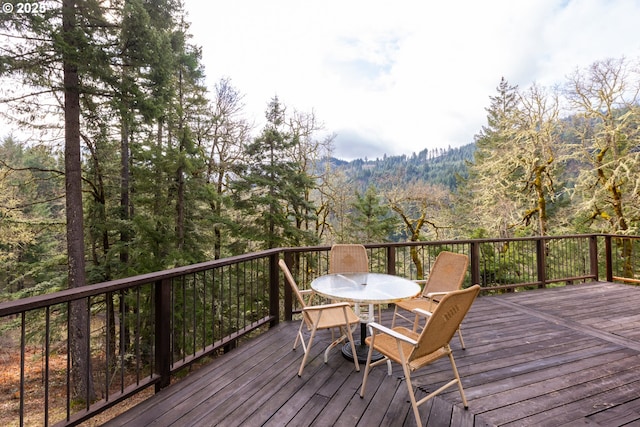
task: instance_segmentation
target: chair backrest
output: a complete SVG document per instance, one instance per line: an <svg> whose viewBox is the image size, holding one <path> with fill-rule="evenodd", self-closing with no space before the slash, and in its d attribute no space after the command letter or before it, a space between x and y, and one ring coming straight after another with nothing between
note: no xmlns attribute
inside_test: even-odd
<svg viewBox="0 0 640 427"><path fill-rule="evenodd" d="M408 358L409 362L430 354L447 345L450 341L460 325L478 294L480 290L480 285L475 285L466 289L454 291L443 296L436 308L428 320L418 339L418 344L412 351Z"/></svg>
<svg viewBox="0 0 640 427"><path fill-rule="evenodd" d="M301 307L303 308L307 307L303 297L289 269L284 260L280 259L278 264L280 268L283 272L286 280L288 284L289 284Z"/></svg>
<svg viewBox="0 0 640 427"><path fill-rule="evenodd" d="M468 255L445 251L439 253L433 265L422 292L423 295L433 292L448 292L461 289L468 266L469 260Z"/></svg>
<svg viewBox="0 0 640 427"><path fill-rule="evenodd" d="M369 272L369 265L367 253L365 247L359 244L334 244L330 250L329 269L329 273L365 273Z"/></svg>

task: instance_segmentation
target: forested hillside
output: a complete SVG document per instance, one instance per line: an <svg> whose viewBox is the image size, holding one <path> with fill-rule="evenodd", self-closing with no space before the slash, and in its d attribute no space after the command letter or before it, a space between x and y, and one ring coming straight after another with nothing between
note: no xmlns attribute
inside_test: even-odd
<svg viewBox="0 0 640 427"><path fill-rule="evenodd" d="M415 182L422 182L435 185L443 185L453 192L457 188L460 177L467 178L467 164L473 160L473 154L475 150L475 144L471 143L457 148L423 150L416 154L397 156L385 156L381 159L369 160L358 159L348 162L342 162L334 161L336 168L345 172L353 181L355 188L363 191L371 185L379 189L389 189L391 184L407 184Z"/></svg>

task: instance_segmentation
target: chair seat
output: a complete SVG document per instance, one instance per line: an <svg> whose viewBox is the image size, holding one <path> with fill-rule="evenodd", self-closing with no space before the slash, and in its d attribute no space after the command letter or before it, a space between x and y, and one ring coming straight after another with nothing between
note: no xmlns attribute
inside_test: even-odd
<svg viewBox="0 0 640 427"><path fill-rule="evenodd" d="M403 364L398 351L398 342L393 336L381 334L376 337L375 344L375 349L386 356L393 361L399 364ZM414 360L410 363L412 371L417 369L442 357L448 354L441 347L438 350L430 354ZM403 327L396 327L392 330L417 341L420 336L419 333L414 332L410 329ZM413 350L413 345L406 342L401 343L405 357ZM367 337L365 341L367 345L371 345L371 337Z"/></svg>
<svg viewBox="0 0 640 427"><path fill-rule="evenodd" d="M433 312L435 309L437 302L433 302L427 298L420 297L395 303L398 307L408 311L412 311L417 308L419 308L426 311Z"/></svg>
<svg viewBox="0 0 640 427"><path fill-rule="evenodd" d="M325 308L321 310L314 310L321 306L313 306L310 310L305 310L305 314L308 315L311 323L315 323L315 322L319 313L320 318L317 324L317 329L325 329L336 328L345 325L345 318L343 306L330 308ZM349 325L360 323L360 318L356 315L350 307L347 310L347 318Z"/></svg>

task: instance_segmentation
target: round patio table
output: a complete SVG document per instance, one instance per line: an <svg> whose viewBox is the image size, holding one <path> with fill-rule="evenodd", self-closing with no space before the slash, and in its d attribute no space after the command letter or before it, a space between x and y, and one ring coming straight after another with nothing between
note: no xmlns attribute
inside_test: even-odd
<svg viewBox="0 0 640 427"><path fill-rule="evenodd" d="M373 305L394 303L416 297L421 291L421 287L413 281L397 276L379 273L335 273L321 276L313 280L310 286L318 294L326 298L354 303L356 313L361 316L361 340L355 342L358 361L365 363L369 349L364 340L366 336L366 324L374 320L374 312ZM350 345L344 344L342 352L347 359L354 360ZM360 304L369 304L369 309L367 317L363 319L360 313ZM382 355L372 355L372 359L380 359Z"/></svg>

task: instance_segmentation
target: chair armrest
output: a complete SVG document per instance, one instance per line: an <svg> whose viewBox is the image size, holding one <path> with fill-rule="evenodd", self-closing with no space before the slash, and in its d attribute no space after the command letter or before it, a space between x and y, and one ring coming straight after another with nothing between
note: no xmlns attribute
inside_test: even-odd
<svg viewBox="0 0 640 427"><path fill-rule="evenodd" d="M310 306L303 308L303 311L318 311L326 309L342 307L351 307L349 303L347 302L336 302L338 303L333 303L325 304Z"/></svg>
<svg viewBox="0 0 640 427"><path fill-rule="evenodd" d="M312 306L317 294L316 293L313 289L305 289L303 290L299 290L300 293L303 298L308 306Z"/></svg>
<svg viewBox="0 0 640 427"><path fill-rule="evenodd" d="M431 292L426 294L425 297L430 299L436 296L443 296L448 294L451 293L447 291L444 291L440 292Z"/></svg>
<svg viewBox="0 0 640 427"><path fill-rule="evenodd" d="M428 317L432 316L433 313L419 308L416 308L412 310L412 312L418 315L425 317L429 318Z"/></svg>
<svg viewBox="0 0 640 427"><path fill-rule="evenodd" d="M367 324L370 327L399 340L406 342L414 346L417 345L418 342L402 334L375 322L371 322Z"/></svg>

